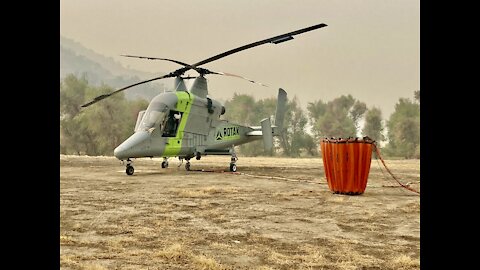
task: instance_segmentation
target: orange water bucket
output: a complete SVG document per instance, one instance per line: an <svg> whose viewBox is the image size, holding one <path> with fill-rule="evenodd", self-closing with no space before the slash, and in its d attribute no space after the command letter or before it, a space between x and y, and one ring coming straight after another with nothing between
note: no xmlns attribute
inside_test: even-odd
<svg viewBox="0 0 480 270"><path fill-rule="evenodd" d="M376 142L365 136L363 139L355 138L342 139L328 138L322 139L321 144L321 149L323 160L325 174L329 189L335 193L354 195L362 194L366 188L371 163L372 145Z"/></svg>

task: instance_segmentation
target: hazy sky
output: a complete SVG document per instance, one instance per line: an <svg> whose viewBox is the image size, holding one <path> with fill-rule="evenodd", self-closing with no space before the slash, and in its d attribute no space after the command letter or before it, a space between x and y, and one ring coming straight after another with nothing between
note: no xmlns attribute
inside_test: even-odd
<svg viewBox="0 0 480 270"><path fill-rule="evenodd" d="M400 97L413 99L413 92L420 89L420 0L352 0L348 1L328 0L244 0L240 1L220 0L178 0L174 1L152 0L133 1L129 0L60 0L60 34L76 41L97 52L110 57L130 68L152 72L170 72L180 67L174 63L126 58L118 55L127 54L169 58L192 64L228 50L253 42L324 22L326 27L295 36L293 40L276 45L266 44L208 63L204 67L212 70L237 74L270 85L266 88L235 78L211 75L207 77L210 96L214 98L230 98L234 92L253 95L257 98L275 97L279 86L286 90L290 98L296 96L303 108L309 102L319 99L329 101L343 94L349 94L370 106L378 106L386 119L394 110L394 106ZM173 83L173 79L166 79L165 83ZM189 75L197 75L195 71L189 71Z"/></svg>

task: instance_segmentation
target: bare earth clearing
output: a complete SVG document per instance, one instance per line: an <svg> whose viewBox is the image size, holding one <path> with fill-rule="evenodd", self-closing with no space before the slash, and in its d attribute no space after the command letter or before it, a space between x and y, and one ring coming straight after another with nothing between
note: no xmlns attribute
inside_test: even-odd
<svg viewBox="0 0 480 270"><path fill-rule="evenodd" d="M240 156L237 164L239 174L212 172L186 171L183 165L178 168L179 159L170 159L170 168L162 169L160 165L162 159L138 159L134 161L135 173L132 177L125 174L125 166L113 157L60 156L60 269L420 269L420 196L397 185L373 156L367 187L364 194L355 196L333 194L328 188L321 159L253 158ZM420 160L387 160L386 164L399 179L416 190L420 189ZM228 170L230 156L205 156L199 161L192 159L192 170Z"/></svg>

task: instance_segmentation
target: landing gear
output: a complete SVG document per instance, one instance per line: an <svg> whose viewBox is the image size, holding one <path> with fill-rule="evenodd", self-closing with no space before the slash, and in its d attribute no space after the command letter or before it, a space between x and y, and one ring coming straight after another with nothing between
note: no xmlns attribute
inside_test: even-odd
<svg viewBox="0 0 480 270"><path fill-rule="evenodd" d="M201 158L201 153L200 152L196 152L196 156L195 154L196 158L196 160L200 160Z"/></svg>
<svg viewBox="0 0 480 270"><path fill-rule="evenodd" d="M134 173L134 167L130 164L132 164L132 161L129 159L127 159L126 172L127 175L133 175Z"/></svg>
<svg viewBox="0 0 480 270"><path fill-rule="evenodd" d="M161 165L162 168L168 168L168 164L169 166L168 162L168 158L164 157L164 159Z"/></svg>
<svg viewBox="0 0 480 270"><path fill-rule="evenodd" d="M237 170L236 162L238 159L235 153L236 152L233 152L231 158L230 167L230 171L232 172L236 172Z"/></svg>
<svg viewBox="0 0 480 270"><path fill-rule="evenodd" d="M133 175L134 173L134 167L129 165L127 165L126 168L126 174L129 175Z"/></svg>

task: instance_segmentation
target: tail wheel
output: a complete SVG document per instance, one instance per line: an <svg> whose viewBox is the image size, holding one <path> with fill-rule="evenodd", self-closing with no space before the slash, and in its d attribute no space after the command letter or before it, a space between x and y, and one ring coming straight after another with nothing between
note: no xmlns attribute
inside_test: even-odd
<svg viewBox="0 0 480 270"><path fill-rule="evenodd" d="M237 171L237 167L236 164L230 164L230 171L232 172L236 172Z"/></svg>
<svg viewBox="0 0 480 270"><path fill-rule="evenodd" d="M162 168L167 168L168 166L168 162L164 161L163 161L161 165Z"/></svg>
<svg viewBox="0 0 480 270"><path fill-rule="evenodd" d="M134 173L134 167L129 165L129 166L126 167L126 174L129 175L133 175Z"/></svg>

